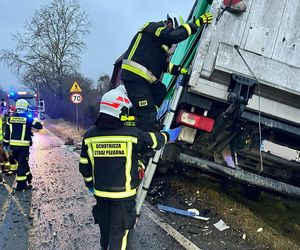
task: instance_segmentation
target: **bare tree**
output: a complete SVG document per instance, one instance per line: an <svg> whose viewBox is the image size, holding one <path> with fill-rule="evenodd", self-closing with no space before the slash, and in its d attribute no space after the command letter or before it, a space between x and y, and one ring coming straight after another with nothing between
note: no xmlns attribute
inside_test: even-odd
<svg viewBox="0 0 300 250"><path fill-rule="evenodd" d="M100 76L99 77L97 81L97 89L102 95L112 88L110 77L106 74L104 74Z"/></svg>
<svg viewBox="0 0 300 250"><path fill-rule="evenodd" d="M67 76L75 73L79 65L82 52L86 46L83 39L88 33L89 21L86 13L80 9L80 6L77 0L53 0L50 4L37 10L32 18L25 26L25 31L23 34L17 33L12 36L16 44L15 50L2 50L0 53L0 60L6 64L10 68L18 73L23 77L25 85L34 90L39 86L41 89L45 87L51 91L55 97L61 100L66 93L63 81Z"/></svg>

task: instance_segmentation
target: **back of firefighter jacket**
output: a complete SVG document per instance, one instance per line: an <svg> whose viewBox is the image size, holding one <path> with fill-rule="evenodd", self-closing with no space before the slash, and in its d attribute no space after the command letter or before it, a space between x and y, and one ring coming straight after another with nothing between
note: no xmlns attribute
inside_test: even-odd
<svg viewBox="0 0 300 250"><path fill-rule="evenodd" d="M194 23L187 23L182 25L177 28L166 27L163 21L158 22L150 22L145 24L134 37L129 47L125 53L124 59L131 60L146 67L158 80L162 73L167 71L168 65L167 61L169 49L171 48L172 44L176 44L186 39L190 35L196 32L197 28ZM126 70L122 70L121 77L122 80L133 80L134 75L131 71L124 69Z"/></svg>
<svg viewBox="0 0 300 250"><path fill-rule="evenodd" d="M135 127L128 127L124 126L114 129L105 129L94 126L86 133L82 143L82 148L79 167L81 173L88 187L94 187L94 194L99 197L115 199L134 198L136 193L136 189L138 185L138 151L145 147L150 147L154 149L160 149L168 140L168 134L164 133L157 133L143 132Z"/></svg>
<svg viewBox="0 0 300 250"><path fill-rule="evenodd" d="M4 139L4 145L8 146L8 145L14 150L18 149L27 148L32 145L32 127L38 129L42 129L42 124L35 118L30 117L25 114L20 114L16 113L9 117L8 119L5 130Z"/></svg>

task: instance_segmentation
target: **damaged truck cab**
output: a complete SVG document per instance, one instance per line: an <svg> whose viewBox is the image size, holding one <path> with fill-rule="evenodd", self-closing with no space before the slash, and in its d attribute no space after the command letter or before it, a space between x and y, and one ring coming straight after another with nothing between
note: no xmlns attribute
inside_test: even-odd
<svg viewBox="0 0 300 250"><path fill-rule="evenodd" d="M182 127L177 141L165 147L161 158L171 162L179 162L201 168L202 170L232 178L243 183L279 192L300 198L300 41L299 37L300 29L300 5L298 0L270 1L266 0L230 1L216 0L212 1L198 0L195 4L189 18L198 17L205 11L211 11L215 19L213 23L178 45L172 58L173 63L183 65L190 68L190 77L181 81L165 74L163 81L168 87L169 93L159 111L159 118L163 119L170 110L170 104L179 85L184 86L180 96L171 128ZM233 4L244 4L237 6L229 6Z"/></svg>

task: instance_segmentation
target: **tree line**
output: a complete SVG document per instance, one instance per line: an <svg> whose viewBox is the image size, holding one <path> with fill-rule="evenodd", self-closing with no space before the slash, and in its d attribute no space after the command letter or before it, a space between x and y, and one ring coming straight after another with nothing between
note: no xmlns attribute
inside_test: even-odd
<svg viewBox="0 0 300 250"><path fill-rule="evenodd" d="M86 13L81 8L78 0L52 0L49 4L42 7L36 11L31 19L25 23L24 32L13 34L13 40L16 45L14 49L5 49L0 51L0 61L6 65L20 76L25 87L39 94L41 98L45 100L46 112L51 118L63 118L70 121L76 121L75 106L71 103L69 90L75 81L78 82L83 91L84 102L79 105L79 110L80 124L85 127L91 126L99 111L99 102L103 94L111 88L110 78L106 73L99 76L97 83L83 75L79 72L81 56L86 47L85 39L89 32L90 22Z"/></svg>

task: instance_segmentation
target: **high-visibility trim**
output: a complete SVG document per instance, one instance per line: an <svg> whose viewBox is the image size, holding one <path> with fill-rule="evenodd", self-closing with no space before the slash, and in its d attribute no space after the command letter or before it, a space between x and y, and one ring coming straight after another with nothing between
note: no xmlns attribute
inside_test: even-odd
<svg viewBox="0 0 300 250"><path fill-rule="evenodd" d="M161 31L165 29L167 27L161 27L157 28L157 30L155 32L155 36L159 37L161 33Z"/></svg>
<svg viewBox="0 0 300 250"><path fill-rule="evenodd" d="M27 118L23 117L11 117L10 119L10 123L25 123L26 125Z"/></svg>
<svg viewBox="0 0 300 250"><path fill-rule="evenodd" d="M128 61L129 59L130 61L133 56L135 52L142 37L142 33L139 33L131 50L128 57Z"/></svg>
<svg viewBox="0 0 300 250"><path fill-rule="evenodd" d="M141 32L151 23L148 22L138 31Z"/></svg>
<svg viewBox="0 0 300 250"><path fill-rule="evenodd" d="M21 141L24 141L25 137L26 128L26 124L24 124L23 123L22 128Z"/></svg>
<svg viewBox="0 0 300 250"><path fill-rule="evenodd" d="M117 192L111 192L101 191L94 189L94 194L97 196L107 198L112 198L116 199L121 198L125 198L130 197L136 195L136 189L133 189L129 191Z"/></svg>
<svg viewBox="0 0 300 250"><path fill-rule="evenodd" d="M162 45L161 48L167 53L168 53L170 48L166 45Z"/></svg>
<svg viewBox="0 0 300 250"><path fill-rule="evenodd" d="M87 145L91 143L104 142L131 142L137 144L137 137L129 136L99 136L98 137L94 137L86 138L84 141L86 146Z"/></svg>
<svg viewBox="0 0 300 250"><path fill-rule="evenodd" d="M142 32L149 24L149 22L147 22L139 31L139 33L129 54L128 59L131 60L139 44L142 37Z"/></svg>
<svg viewBox="0 0 300 250"><path fill-rule="evenodd" d="M7 166L10 166L10 162L7 162L3 165Z"/></svg>
<svg viewBox="0 0 300 250"><path fill-rule="evenodd" d="M88 164L88 159L83 157L80 157L80 163L84 164Z"/></svg>
<svg viewBox="0 0 300 250"><path fill-rule="evenodd" d="M27 172L26 175L27 176L31 174L31 172Z"/></svg>
<svg viewBox="0 0 300 250"><path fill-rule="evenodd" d="M151 148L156 148L157 146L157 140L155 134L151 132L149 132L150 135L153 142L153 144Z"/></svg>
<svg viewBox="0 0 300 250"><path fill-rule="evenodd" d="M125 174L125 179L126 177L125 185L126 191L130 191L131 189L131 179L132 181L131 175L132 159L132 142L128 142L127 145L127 153L126 157Z"/></svg>
<svg viewBox="0 0 300 250"><path fill-rule="evenodd" d="M174 64L170 62L169 63L167 72L171 74L172 72L172 71Z"/></svg>
<svg viewBox="0 0 300 250"><path fill-rule="evenodd" d="M18 164L10 164L10 170L15 171L18 169ZM27 173L26 174L27 176Z"/></svg>
<svg viewBox="0 0 300 250"><path fill-rule="evenodd" d="M90 182L93 181L93 177L84 177L84 181L86 182Z"/></svg>
<svg viewBox="0 0 300 250"><path fill-rule="evenodd" d="M87 152L92 165L93 173L94 171L94 160L92 146L91 144L86 145L88 146L88 148Z"/></svg>
<svg viewBox="0 0 300 250"><path fill-rule="evenodd" d="M16 181L26 181L27 180L27 176L18 176L17 174L16 179Z"/></svg>
<svg viewBox="0 0 300 250"><path fill-rule="evenodd" d="M10 138L11 140L12 130L12 124L9 123L9 128L10 134Z"/></svg>
<svg viewBox="0 0 300 250"><path fill-rule="evenodd" d="M166 134L164 133L161 134L164 136L165 142L166 144L168 142L168 138Z"/></svg>
<svg viewBox="0 0 300 250"><path fill-rule="evenodd" d="M9 143L9 140L6 140L4 137L3 141L7 143Z"/></svg>
<svg viewBox="0 0 300 250"><path fill-rule="evenodd" d="M30 141L28 141L22 140L24 141L20 140L10 140L10 145L13 146L30 146Z"/></svg>
<svg viewBox="0 0 300 250"><path fill-rule="evenodd" d="M186 30L189 36L192 34L191 27L190 28L189 24L185 23L186 24L182 24L182 25Z"/></svg>
<svg viewBox="0 0 300 250"><path fill-rule="evenodd" d="M152 73L152 72L142 65L131 60L128 60L124 59L122 65L122 69L128 70L129 71L140 76L141 77L145 79L150 83L153 83L158 80L157 79Z"/></svg>
<svg viewBox="0 0 300 250"><path fill-rule="evenodd" d="M124 237L123 235L122 241L121 250L126 250L127 245L127 241L128 235L129 230L126 230L125 233Z"/></svg>

